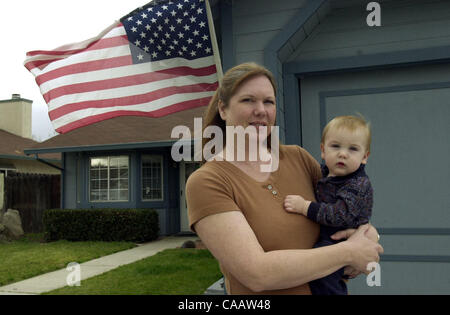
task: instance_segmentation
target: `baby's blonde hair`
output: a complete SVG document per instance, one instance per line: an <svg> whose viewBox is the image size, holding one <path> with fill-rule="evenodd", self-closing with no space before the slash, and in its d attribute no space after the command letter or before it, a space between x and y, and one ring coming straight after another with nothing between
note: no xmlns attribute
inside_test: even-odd
<svg viewBox="0 0 450 315"><path fill-rule="evenodd" d="M326 137L330 130L337 130L342 128L352 132L356 130L361 130L366 133L366 148L367 152L370 152L371 140L371 132L370 123L366 121L362 115L359 115L359 117L353 116L340 116L336 117L329 122L324 129L322 135L321 143L324 144Z"/></svg>

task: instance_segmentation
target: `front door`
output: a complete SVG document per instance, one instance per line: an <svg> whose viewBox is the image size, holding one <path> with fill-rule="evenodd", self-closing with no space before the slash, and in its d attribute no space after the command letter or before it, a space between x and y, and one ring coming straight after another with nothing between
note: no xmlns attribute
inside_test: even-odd
<svg viewBox="0 0 450 315"><path fill-rule="evenodd" d="M191 232L189 225L187 211L187 204L186 200L185 191L186 183L189 177L194 171L200 167L200 163L194 162L186 162L182 161L180 164L180 233L187 232Z"/></svg>

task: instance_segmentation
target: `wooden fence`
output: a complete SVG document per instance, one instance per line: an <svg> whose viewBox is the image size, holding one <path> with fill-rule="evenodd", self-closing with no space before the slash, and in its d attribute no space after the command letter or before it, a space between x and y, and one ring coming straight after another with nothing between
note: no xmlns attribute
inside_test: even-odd
<svg viewBox="0 0 450 315"><path fill-rule="evenodd" d="M5 195L4 193L5 210L10 209L19 210L21 217L23 229L25 233L37 233L42 232L42 217L44 209L60 208L60 198L61 184L60 175L51 175L23 174L18 173L13 175L5 177Z"/></svg>

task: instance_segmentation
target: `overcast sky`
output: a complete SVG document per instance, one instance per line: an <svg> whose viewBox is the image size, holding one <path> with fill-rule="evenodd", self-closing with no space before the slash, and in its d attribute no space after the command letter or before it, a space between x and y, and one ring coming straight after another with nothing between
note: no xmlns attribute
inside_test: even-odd
<svg viewBox="0 0 450 315"><path fill-rule="evenodd" d="M26 56L26 52L34 50L50 50L66 44L87 40L97 35L114 22L133 10L151 1L149 0L128 0L122 1L100 0L79 0L75 1L63 0L14 0L1 2L0 7L1 56L0 61L0 100L6 100L11 98L12 94L20 94L22 98L33 100L33 109L32 130L33 138L39 141L45 140L55 134L48 117L47 106L32 75L23 65Z"/></svg>

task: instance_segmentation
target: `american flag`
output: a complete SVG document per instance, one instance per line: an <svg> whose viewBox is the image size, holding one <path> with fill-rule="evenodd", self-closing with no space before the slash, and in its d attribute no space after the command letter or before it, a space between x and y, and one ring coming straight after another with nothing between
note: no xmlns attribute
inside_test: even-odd
<svg viewBox="0 0 450 315"><path fill-rule="evenodd" d="M131 115L153 117L160 117L184 110L207 105L218 85L217 69L214 55L213 42L208 21L208 10L205 0L179 0L177 1L154 1L130 13L109 27L96 37L83 42L66 45L50 51L36 51L28 52L24 65L34 76L49 109L49 116L56 131L60 133L65 133L80 127L118 116Z"/></svg>

